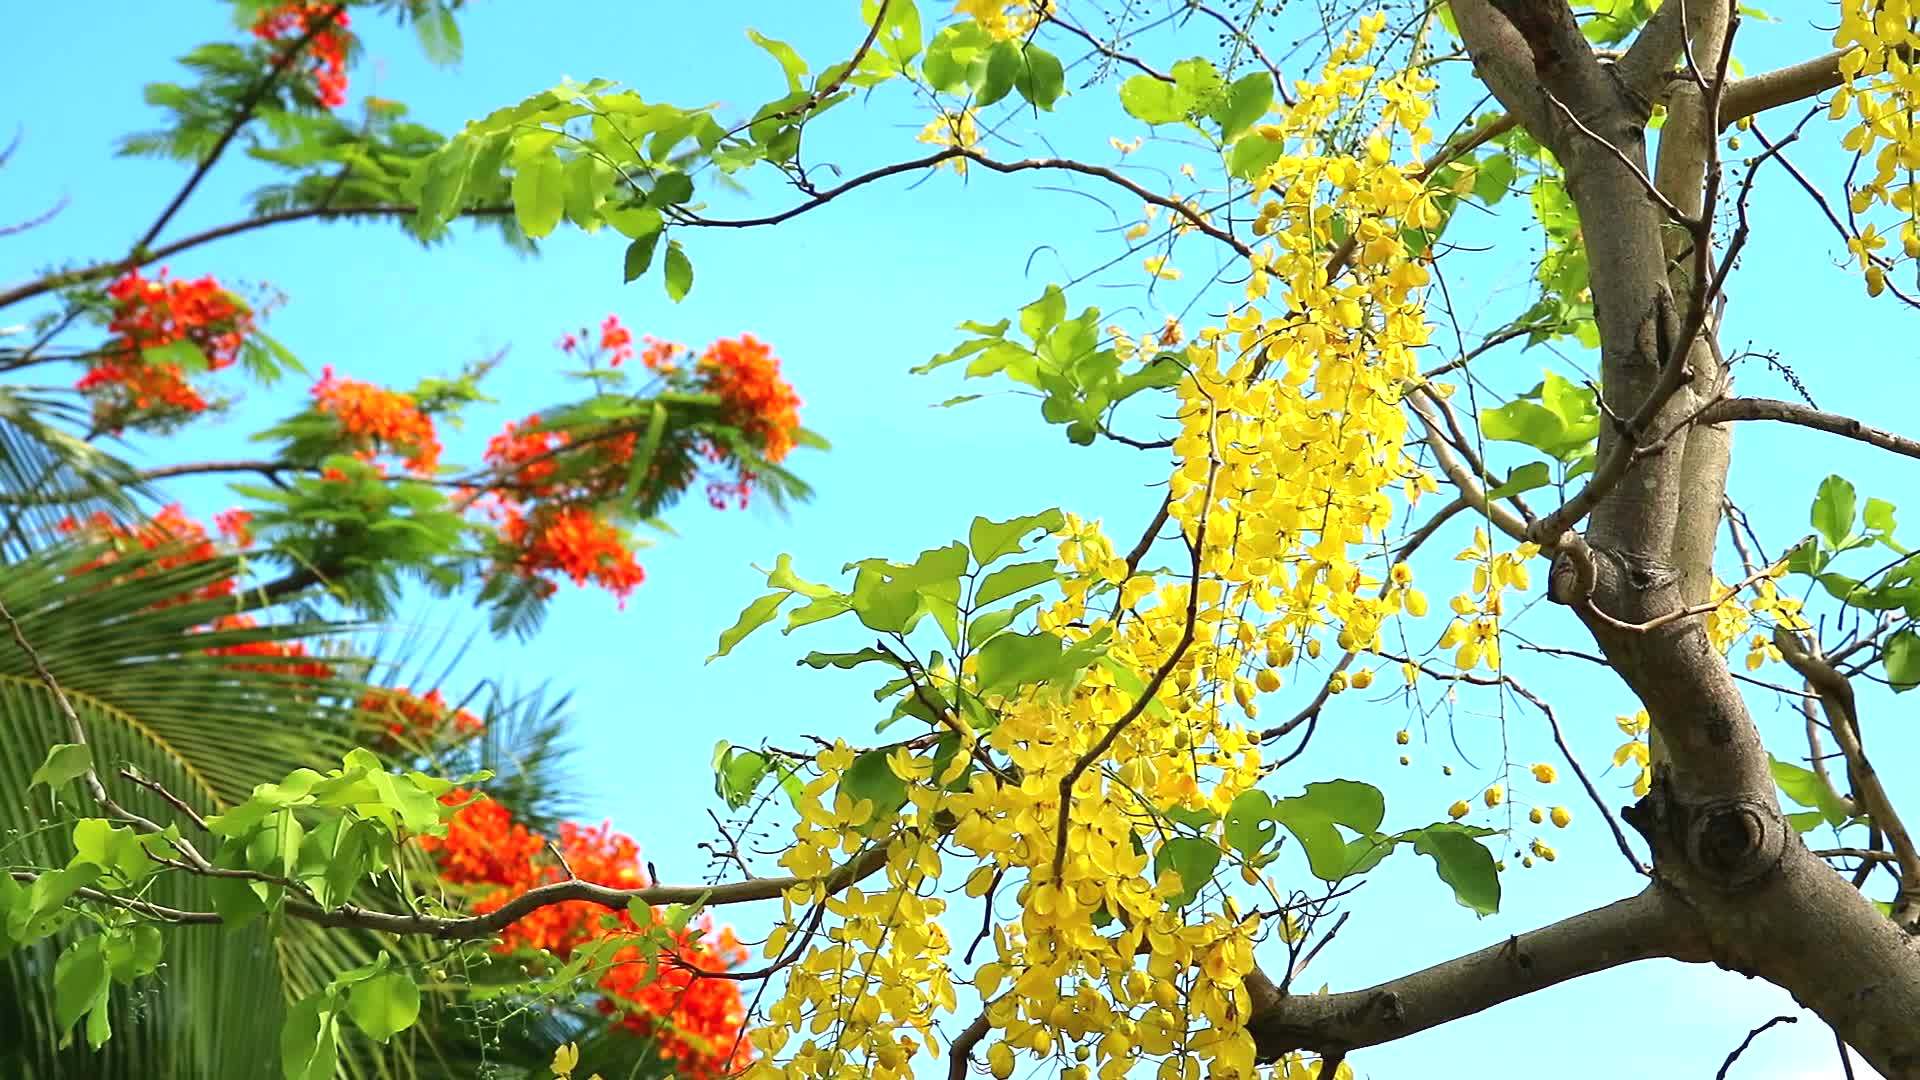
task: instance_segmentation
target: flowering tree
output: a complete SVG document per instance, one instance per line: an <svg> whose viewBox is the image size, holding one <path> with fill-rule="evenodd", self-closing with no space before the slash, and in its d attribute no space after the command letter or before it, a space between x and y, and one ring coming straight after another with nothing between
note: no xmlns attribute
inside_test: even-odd
<svg viewBox="0 0 1920 1080"><path fill-rule="evenodd" d="M1734 75L1741 9L1732 4L1480 0L1293 19L1267 4L1070 5L964 0L936 26L912 0L865 0L845 56L817 70L789 44L757 34L785 90L739 114L667 103L601 80L546 89L438 140L381 106L355 151L329 154L326 35L344 4L273 20L246 82L215 62L202 98L293 109L300 145L265 152L296 173L258 218L387 215L426 238L469 216L531 241L564 226L619 234L623 277L687 293L701 230L768 228L906 173L1045 174L1142 207L1114 263L1158 297L1183 286L1222 315L1201 325L1071 309L1060 285L1004 319L960 323L961 341L922 367L1021 387L1072 442L1132 445L1166 493L1157 513L1118 532L1066 508L991 521L909 558L865 557L823 584L782 556L715 656L775 619L834 642L802 664L882 673L880 740L828 730L812 748L723 743L713 759L718 795L740 814L791 817L779 875L740 861L735 881L667 886L641 877L622 838L563 828L554 847L443 769L404 770L358 746L196 812L171 779L128 778L156 801L128 804L106 786L111 755L62 689L98 685L97 668L42 666L33 643L57 641L54 600L15 620L19 701L69 723L33 780L75 799L51 849L0 893L13 943L68 933L52 980L57 1023L104 1042L119 980L141 979L174 924L265 923L275 938L372 935L369 958L304 983L279 1044L287 1076L327 1076L343 1050L413 1027L419 988L550 1001L580 996L649 1028L670 1060L770 1077L907 1076L937 1055L953 1078L1039 1059L1064 1077L1351 1076L1350 1056L1592 973L1652 957L1713 964L1785 987L1885 1076L1920 1075L1920 854L1861 738L1865 686L1920 686L1920 577L1892 503L1810 474L1810 537L1762 538L1726 497L1734 427L1766 419L1920 458L1920 442L1805 404L1735 394L1733 375L1768 358L1722 350L1723 298L1758 223L1748 209L1762 182L1810 191L1875 301L1913 306L1894 274L1920 255L1913 183L1913 15L1890 0L1843 0L1831 50L1764 74ZM263 644L299 635L214 621L318 589L377 613L404 571L447 589L471 583L515 626L559 573L625 591L638 577L603 540L604 514L645 515L702 479L714 503L794 488L778 462L804 439L765 348L743 339L701 353L631 340L609 323L586 370L602 397L513 425L446 491L428 418L472 400L471 375L398 394L326 375L308 410L273 429L283 457L241 467L282 481L229 526L287 572L233 603L204 559L96 545L27 563L73 598L128 594L252 694ZM1499 908L1504 875L1559 859L1553 837L1590 827L1644 882L1631 896L1367 989L1305 994L1300 974L1339 927L1342 899L1384 860L1429 859L1443 893L1480 915ZM84 295L156 256L150 235L128 260L51 275L0 300L60 295L99 311L140 359L93 379L94 426L174 422L193 407L180 385L230 351L249 370L283 364L214 288L144 279L120 291L170 308L147 318ZM1435 711L1471 699L1498 711L1497 759L1441 807L1409 807L1310 749L1322 721L1364 699L1409 710L1391 729L1403 765ZM1592 665L1638 699L1614 756L1632 796L1607 797L1515 651L1525 643L1540 664ZM1117 83L1118 114L1208 165L1160 169L1143 135L1053 158L1002 153L1015 113L1044 126L1069 93L1065 52L1081 52L1078 98ZM1527 299L1490 333L1459 325L1444 275L1477 227L1540 240ZM926 153L832 175L817 118L864 95L924 103ZM106 498L112 465L43 437L65 499ZM773 909L756 969L704 909L753 903ZM1827 137L1854 158L1836 204L1789 149ZM708 201L726 183L768 186L792 202L760 217L728 217ZM1500 384L1487 358L1551 342L1562 360L1520 386ZM163 139L205 168L222 146L196 103ZM274 683L307 688L274 708L328 709L306 655L285 653ZM374 740L402 738L440 706L394 702ZM764 982L753 1010L707 1012L715 985ZM1544 568L1542 628L1518 638L1519 600ZM551 1074L604 1068L561 1031ZM725 1047L662 1002L748 1033ZM210 907L153 898L150 882L207 889ZM416 856L438 867L433 890L385 872ZM413 6L431 40L446 42L445 9ZM1778 731L1753 706L1777 695L1795 723ZM1431 619L1425 588L1438 581L1452 614ZM502 948L549 959L502 971Z"/></svg>

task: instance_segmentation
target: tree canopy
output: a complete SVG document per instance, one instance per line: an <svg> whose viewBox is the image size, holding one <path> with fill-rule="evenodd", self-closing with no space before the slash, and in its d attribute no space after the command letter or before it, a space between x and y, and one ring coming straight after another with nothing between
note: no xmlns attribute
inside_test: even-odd
<svg viewBox="0 0 1920 1080"><path fill-rule="evenodd" d="M235 29L146 90L161 123L117 150L179 162L187 176L128 250L78 254L0 290L23 321L0 338L0 537L5 821L0 943L15 996L3 1049L23 1075L252 1075L269 1059L286 1075L767 1076L1353 1077L1371 1048L1645 959L1710 964L1781 987L1832 1028L1844 1068L1920 1076L1920 853L1900 814L1914 786L1862 720L1920 684L1920 568L1879 470L1849 480L1814 454L1748 455L1784 427L1910 468L1920 449L1892 414L1858 417L1815 405L1826 372L1768 347L1770 311L1727 313L1743 277L1834 275L1888 311L1916 307L1915 15L1891 0L1829 4L1837 29L1772 36L1765 66L1740 61L1767 13L1719 0L1342 4L862 0L827 58L747 28L766 60L725 103L672 100L634 68L469 106L465 125L442 134L383 96L352 97L368 22L397 20L437 63L460 58L461 0L232 1ZM372 222L368 241L444 247L469 224L528 256L573 232L649 303L684 301L717 234L777 246L795 221L920 181L928 282L962 231L939 208L1018 180L1110 215L1109 227L1032 238L1068 267L1015 310L915 312L956 330L915 372L943 410L1008 395L1040 406L1031 441L1114 448L1158 508L1129 521L1069 500L922 536L914 546L813 564L770 544L744 611L658 611L636 551L703 496L715 513L804 501L817 435L772 343L724 326L697 347L636 334L617 313L559 339L562 363L491 437L460 430L489 406L495 355L400 388L268 336L272 294L170 270L241 233ZM714 666L777 625L801 669L875 687L794 739L749 716L714 728L713 775L711 878L663 882L627 834L581 823L556 759L565 719L553 699L492 677L449 697L428 644L394 629L411 609L481 612L492 635L530 638L567 584L611 592L619 613L715 635ZM1578 898L1587 910L1356 990L1323 955L1371 880L1410 906L1450 897L1463 921L1497 914L1516 877L1548 890L1563 850L1629 867L1632 889ZM228 223L183 234L178 216L212 172L244 157L273 176ZM1743 460L1762 464L1775 502L1809 509L1788 535L1728 497ZM253 456L183 458L180 434L238 416ZM838 281L789 281L830 321L861 316L857 263ZM1595 704L1563 687L1602 686L1636 702L1594 754ZM1355 761L1327 730L1367 723L1391 769Z"/></svg>

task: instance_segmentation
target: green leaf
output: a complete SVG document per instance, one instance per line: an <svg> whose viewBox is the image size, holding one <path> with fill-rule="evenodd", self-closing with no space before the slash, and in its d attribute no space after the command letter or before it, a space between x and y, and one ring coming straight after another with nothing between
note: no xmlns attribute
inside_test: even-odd
<svg viewBox="0 0 1920 1080"><path fill-rule="evenodd" d="M776 557L775 568L767 574L767 583L770 588L786 589L812 599L819 599L839 595L832 587L802 579L792 568L792 556L784 553Z"/></svg>
<svg viewBox="0 0 1920 1080"><path fill-rule="evenodd" d="M1023 685L1039 681L1057 669L1063 652L1063 641L1051 633L1037 632L1032 634L1003 634L989 639L976 654L978 686L981 693L1008 693Z"/></svg>
<svg viewBox="0 0 1920 1080"><path fill-rule="evenodd" d="M976 87L975 106L982 108L996 103L1012 91L1024 67L1020 45L1014 40L1003 40L996 43L988 53L981 80Z"/></svg>
<svg viewBox="0 0 1920 1080"><path fill-rule="evenodd" d="M1188 112L1203 111L1219 120L1218 111L1224 100L1224 80L1215 65L1204 57L1192 57L1174 63L1171 70L1177 92L1186 103Z"/></svg>
<svg viewBox="0 0 1920 1080"><path fill-rule="evenodd" d="M1131 77L1122 84L1119 94L1122 107L1129 115L1150 125L1156 125L1179 122L1186 118L1194 103L1190 94L1183 93L1177 86L1143 74Z"/></svg>
<svg viewBox="0 0 1920 1080"><path fill-rule="evenodd" d="M463 47L461 33L451 8L435 4L425 13L416 18L414 23L417 39L429 61L439 66L450 66L458 63L462 57Z"/></svg>
<svg viewBox="0 0 1920 1080"><path fill-rule="evenodd" d="M903 633L909 630L921 611L921 599L911 580L898 576L891 577L881 568L866 565L857 572L850 603L856 615L868 628L884 633Z"/></svg>
<svg viewBox="0 0 1920 1080"><path fill-rule="evenodd" d="M1273 801L1265 792L1253 789L1241 793L1230 806L1225 816L1225 839L1231 847L1247 856L1253 856L1272 842L1278 831L1272 819Z"/></svg>
<svg viewBox="0 0 1920 1080"><path fill-rule="evenodd" d="M1896 692L1904 692L1920 685L1920 635L1911 629L1903 629L1890 637L1886 644L1883 656L1889 681Z"/></svg>
<svg viewBox="0 0 1920 1080"><path fill-rule="evenodd" d="M1818 811L1787 813L1785 816L1792 828L1798 833L1805 834L1825 824L1825 815Z"/></svg>
<svg viewBox="0 0 1920 1080"><path fill-rule="evenodd" d="M1228 170L1231 175L1239 179L1251 182L1258 178L1284 154L1285 144L1277 140L1270 140L1254 131L1244 135L1234 142L1228 158Z"/></svg>
<svg viewBox="0 0 1920 1080"><path fill-rule="evenodd" d="M390 970L353 985L348 997L348 1012L355 1024L370 1037L382 1043L414 1024L420 1013L420 992L410 974L400 970Z"/></svg>
<svg viewBox="0 0 1920 1080"><path fill-rule="evenodd" d="M665 262L665 282L667 294L672 301L677 302L684 298L690 290L693 282L693 268L679 241L670 241Z"/></svg>
<svg viewBox="0 0 1920 1080"><path fill-rule="evenodd" d="M141 350L143 363L150 366L176 366L187 372L201 372L209 369L210 363L204 351L195 343L185 338L171 343Z"/></svg>
<svg viewBox="0 0 1920 1080"><path fill-rule="evenodd" d="M85 744L56 744L50 748L42 764L34 773L29 784L29 790L44 784L57 797L62 787L85 774L92 766L91 752Z"/></svg>
<svg viewBox="0 0 1920 1080"><path fill-rule="evenodd" d="M1518 174L1515 163L1509 155L1503 152L1491 155L1479 163L1474 179L1474 193L1484 204L1491 205L1499 202L1509 191Z"/></svg>
<svg viewBox="0 0 1920 1080"><path fill-rule="evenodd" d="M1837 475L1830 475L1820 484L1810 511L1811 524L1827 542L1829 546L1838 547L1850 534L1855 517L1855 492L1852 483Z"/></svg>
<svg viewBox="0 0 1920 1080"><path fill-rule="evenodd" d="M853 652L830 653L815 651L808 654L798 663L820 670L830 666L842 670L848 670L868 662L883 662L897 667L898 663L893 657L879 650L869 647Z"/></svg>
<svg viewBox="0 0 1920 1080"><path fill-rule="evenodd" d="M922 64L922 75L933 89L939 92L953 92L966 85L975 62L992 47L992 40L977 22L970 20L943 29L937 33L927 48Z"/></svg>
<svg viewBox="0 0 1920 1080"><path fill-rule="evenodd" d="M1324 881L1338 881L1348 876L1353 868L1346 841L1334 826L1342 825L1364 835L1376 832L1384 815L1384 799L1378 789L1360 782L1338 780L1309 784L1302 795L1278 800L1273 804L1271 818L1289 830L1300 844L1307 857L1310 871Z"/></svg>
<svg viewBox="0 0 1920 1080"><path fill-rule="evenodd" d="M281 1033L281 1059L285 1080L331 1080L335 1072L336 1060L337 1020L334 1014L331 992L324 990L304 998L289 1011Z"/></svg>
<svg viewBox="0 0 1920 1080"><path fill-rule="evenodd" d="M738 810L750 802L760 783L772 767L772 760L758 751L735 747L724 739L716 744L711 763L715 774L715 792L733 809Z"/></svg>
<svg viewBox="0 0 1920 1080"><path fill-rule="evenodd" d="M1059 59L1053 54L1030 43L1024 50L1024 64L1016 80L1017 87L1023 98L1041 110L1049 110L1064 93L1064 69Z"/></svg>
<svg viewBox="0 0 1920 1080"><path fill-rule="evenodd" d="M1895 505L1885 500L1874 498L1867 498L1863 513L1863 521L1868 530L1883 535L1890 535L1896 530Z"/></svg>
<svg viewBox="0 0 1920 1080"><path fill-rule="evenodd" d="M1818 809L1830 825L1838 825L1850 815L1839 795L1813 771L1776 759L1769 755L1771 773L1782 792L1799 805Z"/></svg>
<svg viewBox="0 0 1920 1080"><path fill-rule="evenodd" d="M1493 855L1467 829L1454 823L1437 823L1424 829L1401 835L1405 839L1412 839L1415 851L1433 857L1438 875L1453 889L1456 901L1484 916L1498 912L1501 890Z"/></svg>
<svg viewBox="0 0 1920 1080"><path fill-rule="evenodd" d="M973 601L975 609L982 608L1015 593L1057 581L1056 563L1052 559L1008 565L986 576L976 589Z"/></svg>
<svg viewBox="0 0 1920 1080"><path fill-rule="evenodd" d="M969 648L977 648L1009 625L1021 614L1042 602L1043 598L1039 593L1020 599L1011 607L975 616L968 625L967 642Z"/></svg>
<svg viewBox="0 0 1920 1080"><path fill-rule="evenodd" d="M977 566L984 567L1002 556L1026 552L1025 538L1036 530L1050 534L1064 527L1065 517L1059 509L1051 509L1035 514L1013 518L1003 522L995 522L983 517L976 517L970 527L968 544Z"/></svg>
<svg viewBox="0 0 1920 1080"><path fill-rule="evenodd" d="M1164 842L1155 853L1154 868L1156 877L1170 870L1178 875L1182 884L1181 893L1167 901L1171 907L1183 907L1194 900L1202 888L1211 880L1222 854L1219 848L1210 841L1196 837L1176 836Z"/></svg>
<svg viewBox="0 0 1920 1080"><path fill-rule="evenodd" d="M1222 116L1222 139L1229 142L1260 121L1268 112L1274 96L1274 81L1268 73L1261 72L1247 75L1233 82L1228 88Z"/></svg>
<svg viewBox="0 0 1920 1080"><path fill-rule="evenodd" d="M510 187L517 222L528 237L536 239L548 235L560 222L564 213L566 200L565 166L558 157L550 153L542 153L518 164Z"/></svg>
<svg viewBox="0 0 1920 1080"><path fill-rule="evenodd" d="M103 941L97 935L76 941L64 950L56 962L53 973L55 1022L64 1044L76 1022L93 1010L105 1013L110 984L109 968L101 947ZM99 1044L94 1038L89 1024L89 1041L97 1049Z"/></svg>
<svg viewBox="0 0 1920 1080"><path fill-rule="evenodd" d="M1502 499L1546 486L1551 482L1551 468L1546 462L1530 462L1514 469L1503 483L1486 493L1488 499Z"/></svg>
<svg viewBox="0 0 1920 1080"><path fill-rule="evenodd" d="M799 93L802 89L802 78L809 70L806 61L787 43L767 37L750 28L746 32L749 39L769 53L780 65L786 77L789 93Z"/></svg>
<svg viewBox="0 0 1920 1080"><path fill-rule="evenodd" d="M887 754L881 750L869 750L856 757L852 765L842 774L838 789L852 801L870 800L873 805L873 815L868 824L876 824L890 818L907 799L906 783L893 773L886 760Z"/></svg>
<svg viewBox="0 0 1920 1080"><path fill-rule="evenodd" d="M707 658L708 663L728 654L735 646L749 634L772 619L780 606L792 593L785 590L778 590L758 598L744 609L735 624L721 634L716 652Z"/></svg>

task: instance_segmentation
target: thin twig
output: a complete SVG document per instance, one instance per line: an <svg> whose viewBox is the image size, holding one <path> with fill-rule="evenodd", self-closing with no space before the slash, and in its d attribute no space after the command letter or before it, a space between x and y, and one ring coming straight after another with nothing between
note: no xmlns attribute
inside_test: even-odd
<svg viewBox="0 0 1920 1080"><path fill-rule="evenodd" d="M1716 1074L1716 1080L1724 1080L1734 1063L1757 1036L1775 1025L1784 1023L1789 1024L1797 1023L1797 1017L1782 1015L1773 1018L1751 1031L1727 1058Z"/></svg>

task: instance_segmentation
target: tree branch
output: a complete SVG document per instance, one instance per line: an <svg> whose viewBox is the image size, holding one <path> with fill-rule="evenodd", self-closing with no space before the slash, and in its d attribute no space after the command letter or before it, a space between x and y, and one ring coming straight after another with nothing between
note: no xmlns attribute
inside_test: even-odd
<svg viewBox="0 0 1920 1080"><path fill-rule="evenodd" d="M135 257L153 242L182 207L240 131L253 118L255 110L278 79L318 36L330 29L348 5L342 0L327 8L318 18L310 20L303 34L289 46L240 102L234 116L205 158L200 161L186 183L162 212L154 223L134 246Z"/></svg>
<svg viewBox="0 0 1920 1080"><path fill-rule="evenodd" d="M1709 424L1730 421L1760 420L1781 422L1811 428L1863 442L1904 456L1920 458L1920 441L1869 426L1854 418L1826 412L1802 404L1765 398L1728 398L1710 405L1701 413L1700 422Z"/></svg>
<svg viewBox="0 0 1920 1080"><path fill-rule="evenodd" d="M412 205L379 204L363 206L295 208L262 215L208 229L155 248L145 249L130 257L53 274L0 293L0 308L59 289L100 279L125 270L147 265L208 242L279 224L310 219L399 216L412 216L419 211ZM510 206L471 208L460 212L460 216L503 216L513 212Z"/></svg>
<svg viewBox="0 0 1920 1080"><path fill-rule="evenodd" d="M1323 995L1287 995L1256 1008L1247 1025L1262 1061L1304 1048L1328 1055L1396 1040L1572 979L1644 959L1664 957L1696 962L1708 960L1704 936L1687 906L1656 884L1637 895L1509 939L1499 944L1363 990Z"/></svg>

